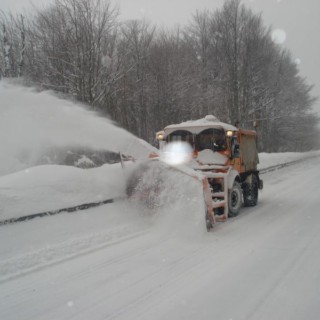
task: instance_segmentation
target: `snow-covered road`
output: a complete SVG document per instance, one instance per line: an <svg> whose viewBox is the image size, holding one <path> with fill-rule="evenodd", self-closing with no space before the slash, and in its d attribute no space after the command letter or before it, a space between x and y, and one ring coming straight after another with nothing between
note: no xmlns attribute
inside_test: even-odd
<svg viewBox="0 0 320 320"><path fill-rule="evenodd" d="M0 232L0 319L33 319L163 319L267 319L318 319L320 312L320 230L319 199L320 179L319 160L316 158L264 175L265 188L261 194L260 202L256 208L243 208L239 216L216 226L212 232L206 233L202 212L196 212L196 201L188 199L187 207L195 214L192 218L183 212L185 206L167 207L170 213L149 217L139 206L124 201L78 213L59 215L1 227Z"/></svg>

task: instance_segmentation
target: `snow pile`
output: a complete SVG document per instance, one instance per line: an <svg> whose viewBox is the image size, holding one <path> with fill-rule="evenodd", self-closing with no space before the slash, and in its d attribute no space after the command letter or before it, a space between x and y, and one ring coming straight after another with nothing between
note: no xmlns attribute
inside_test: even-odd
<svg viewBox="0 0 320 320"><path fill-rule="evenodd" d="M84 155L82 155L81 158L76 161L75 164L76 167L85 168L91 168L95 166L94 162L90 159Z"/></svg>
<svg viewBox="0 0 320 320"><path fill-rule="evenodd" d="M291 162L299 160L307 159L308 158L320 156L320 151L311 151L303 153L297 152L275 153L259 153L259 160L258 169L260 170L274 166Z"/></svg>
<svg viewBox="0 0 320 320"><path fill-rule="evenodd" d="M49 165L35 167L12 174L0 177L0 220L19 217L46 211L55 210L91 202L97 202L125 195L125 179L120 164L106 165L98 168L89 169L85 170L73 167Z"/></svg>

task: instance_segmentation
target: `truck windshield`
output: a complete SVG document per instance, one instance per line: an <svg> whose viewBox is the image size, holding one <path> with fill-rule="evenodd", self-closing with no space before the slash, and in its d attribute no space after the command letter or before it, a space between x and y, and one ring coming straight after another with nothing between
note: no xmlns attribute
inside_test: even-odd
<svg viewBox="0 0 320 320"><path fill-rule="evenodd" d="M192 133L186 130L178 130L169 134L166 139L167 142L175 142L180 141L189 143L192 147L194 150L194 137Z"/></svg>
<svg viewBox="0 0 320 320"><path fill-rule="evenodd" d="M226 138L224 130L219 128L208 128L210 129L206 129L199 133L196 137L196 146L198 151L201 151L205 149L209 149L215 151L222 151L226 150Z"/></svg>

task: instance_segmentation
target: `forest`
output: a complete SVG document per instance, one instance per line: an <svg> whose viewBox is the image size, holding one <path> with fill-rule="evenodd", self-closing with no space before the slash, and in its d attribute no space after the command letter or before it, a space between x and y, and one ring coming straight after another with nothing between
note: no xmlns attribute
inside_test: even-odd
<svg viewBox="0 0 320 320"><path fill-rule="evenodd" d="M238 123L240 127L257 130L259 138L259 150L265 152L307 151L319 147L319 119L312 107L317 98L311 95L312 88L300 74L296 63L286 48L272 41L271 27L265 26L261 15L254 13L239 0L226 0L221 8L213 11L208 10L195 12L187 25L168 29L159 28L147 20L120 21L118 8L106 0L53 0L52 4L40 9L34 8L31 15L0 12L0 78L19 78L27 85L37 86L41 90L50 90L86 105L91 109L107 116L129 131L156 146L155 133L170 124L203 117L211 113L222 121L233 124Z"/></svg>

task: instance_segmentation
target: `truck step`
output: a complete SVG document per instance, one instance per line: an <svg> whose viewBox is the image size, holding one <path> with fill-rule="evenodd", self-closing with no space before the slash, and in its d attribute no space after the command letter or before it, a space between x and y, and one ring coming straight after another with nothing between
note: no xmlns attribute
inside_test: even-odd
<svg viewBox="0 0 320 320"><path fill-rule="evenodd" d="M227 177L227 173L217 172L205 172L206 177L211 178L225 178Z"/></svg>
<svg viewBox="0 0 320 320"><path fill-rule="evenodd" d="M226 201L213 201L212 203L212 207L215 208L224 207L226 205Z"/></svg>
<svg viewBox="0 0 320 320"><path fill-rule="evenodd" d="M215 198L224 198L225 197L225 193L223 192L214 192L216 193L212 193L212 197Z"/></svg>

